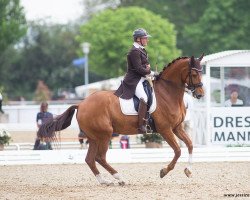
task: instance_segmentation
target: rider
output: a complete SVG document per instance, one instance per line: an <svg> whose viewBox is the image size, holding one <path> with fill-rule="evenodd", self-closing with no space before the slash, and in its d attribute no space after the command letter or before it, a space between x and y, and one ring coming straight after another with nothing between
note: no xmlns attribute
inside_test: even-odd
<svg viewBox="0 0 250 200"><path fill-rule="evenodd" d="M150 65L145 47L148 43L148 38L151 37L144 28L138 28L133 33L133 37L134 41L133 46L127 55L127 72L120 86L115 93L115 95L123 99L129 99L136 95L140 100L138 113L138 117L139 133L147 133L146 125L146 121L147 107L147 103L148 98L144 91L142 84L145 80L146 75L157 75L156 73L150 70Z"/></svg>

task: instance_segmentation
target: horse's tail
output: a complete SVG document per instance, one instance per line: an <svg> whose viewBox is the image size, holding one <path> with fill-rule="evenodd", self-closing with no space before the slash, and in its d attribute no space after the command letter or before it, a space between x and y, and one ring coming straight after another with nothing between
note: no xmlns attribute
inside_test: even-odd
<svg viewBox="0 0 250 200"><path fill-rule="evenodd" d="M78 105L71 105L66 111L60 115L59 115L43 124L39 129L37 133L37 135L39 138L56 139L56 131L60 131L64 129L65 129L71 125L72 118L75 112L75 109L78 109Z"/></svg>

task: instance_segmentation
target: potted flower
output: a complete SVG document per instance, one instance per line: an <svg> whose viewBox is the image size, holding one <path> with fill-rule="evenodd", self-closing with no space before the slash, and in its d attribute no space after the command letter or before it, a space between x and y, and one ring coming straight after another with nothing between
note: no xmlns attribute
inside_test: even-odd
<svg viewBox="0 0 250 200"><path fill-rule="evenodd" d="M0 150L3 150L4 149L4 145L8 145L11 140L11 138L10 134L7 129L3 128L5 127L0 127Z"/></svg>
<svg viewBox="0 0 250 200"><path fill-rule="evenodd" d="M162 143L163 139L161 135L158 133L146 133L148 134L143 134L141 137L141 142L144 143L145 143L146 148L162 148Z"/></svg>

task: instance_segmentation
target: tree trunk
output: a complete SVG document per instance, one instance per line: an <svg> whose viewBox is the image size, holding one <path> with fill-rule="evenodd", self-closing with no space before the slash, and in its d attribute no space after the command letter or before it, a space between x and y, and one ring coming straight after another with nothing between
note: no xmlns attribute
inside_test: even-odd
<svg viewBox="0 0 250 200"><path fill-rule="evenodd" d="M4 145L2 144L0 144L0 151L3 151L4 149Z"/></svg>

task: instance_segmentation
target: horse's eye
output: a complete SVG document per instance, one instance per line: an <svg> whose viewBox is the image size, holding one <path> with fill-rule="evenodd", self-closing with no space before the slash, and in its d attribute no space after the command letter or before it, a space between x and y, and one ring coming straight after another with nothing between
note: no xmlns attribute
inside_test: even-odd
<svg viewBox="0 0 250 200"><path fill-rule="evenodd" d="M197 74L192 74L193 79L194 78L197 78Z"/></svg>

